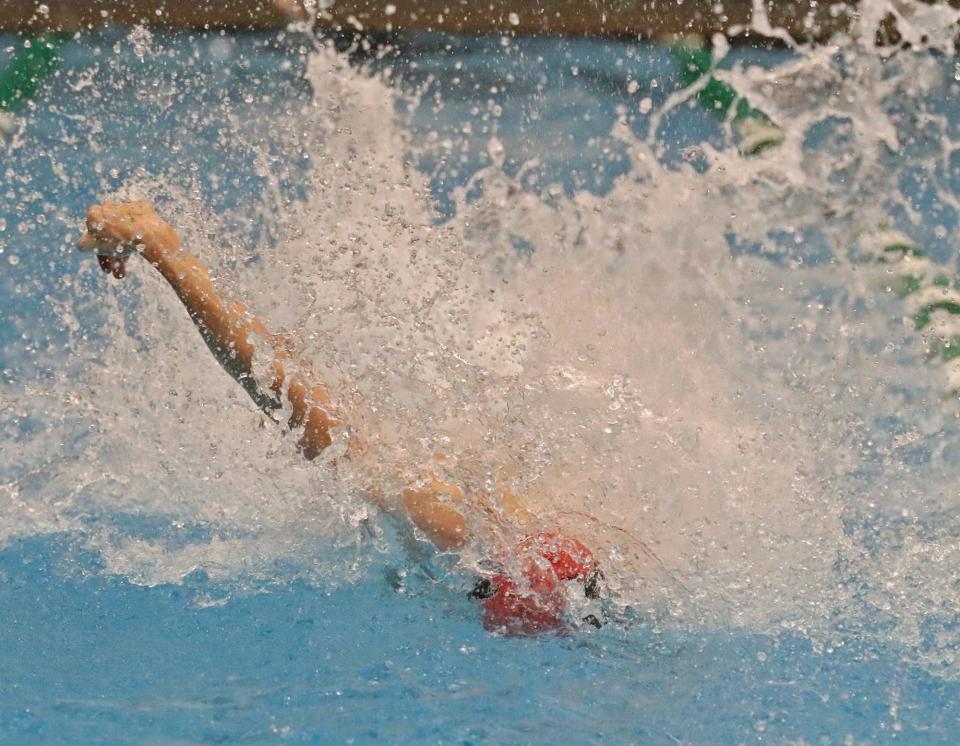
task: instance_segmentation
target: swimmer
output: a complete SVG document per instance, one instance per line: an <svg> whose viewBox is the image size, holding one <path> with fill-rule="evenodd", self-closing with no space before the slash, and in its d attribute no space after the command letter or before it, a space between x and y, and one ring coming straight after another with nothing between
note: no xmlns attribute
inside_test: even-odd
<svg viewBox="0 0 960 746"><path fill-rule="evenodd" d="M229 303L218 294L203 263L181 246L180 235L145 202L106 202L87 211L87 231L78 242L79 249L96 254L102 270L120 280L126 275L128 257L138 253L165 278L176 293L215 358L271 419L282 409L284 400L289 406L289 427L299 433L297 448L308 461L317 458L344 432L348 440L344 457L358 466L369 465L372 476L379 473L362 437L351 429L351 414L336 405L326 384L318 379L311 367L294 356L288 336L271 333L263 322L251 314L243 303ZM581 541L551 526L541 526L519 497L503 489L495 495L469 495L461 485L442 481L429 471L421 481L402 488L395 507L382 480L374 476L366 489L369 499L386 512L402 511L440 551L457 550L469 542L486 539L485 551L490 555L489 572L478 581L468 596L482 604L484 624L489 629L510 634L536 634L569 626L567 596L571 593L585 599L599 599L604 577L592 553ZM519 543L489 537L509 535L511 531L490 531L489 523L511 522L512 534L526 536ZM596 614L587 614L582 621L595 626L602 624Z"/></svg>

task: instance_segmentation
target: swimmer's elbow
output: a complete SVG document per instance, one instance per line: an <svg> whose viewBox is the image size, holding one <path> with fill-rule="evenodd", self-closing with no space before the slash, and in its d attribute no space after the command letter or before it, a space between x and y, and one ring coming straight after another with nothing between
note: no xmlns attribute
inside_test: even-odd
<svg viewBox="0 0 960 746"><path fill-rule="evenodd" d="M309 410L305 419L303 432L298 443L299 450L307 460L315 460L332 442L331 430L340 422L322 407L314 406Z"/></svg>
<svg viewBox="0 0 960 746"><path fill-rule="evenodd" d="M467 537L465 518L461 513L440 501L436 492L428 489L408 489L403 492L404 506L408 515L414 523L439 550L447 551L463 547Z"/></svg>

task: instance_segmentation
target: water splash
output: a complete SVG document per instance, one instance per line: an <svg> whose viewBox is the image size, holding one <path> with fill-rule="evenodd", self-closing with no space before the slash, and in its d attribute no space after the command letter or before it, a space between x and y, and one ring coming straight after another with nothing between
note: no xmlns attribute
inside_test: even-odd
<svg viewBox="0 0 960 746"><path fill-rule="evenodd" d="M482 494L498 482L525 496L541 519L592 537L620 605L677 624L788 628L831 643L847 634L876 635L943 673L955 673L957 564L948 519L956 514L957 436L935 369L925 368L923 343L899 323L904 311L857 249L866 234L896 227L945 265L955 262L956 219L954 82L939 54L951 48L955 13L912 3L868 3L851 35L822 48L799 47L776 67L722 65L714 72L784 128L784 144L749 160L738 155L729 130L672 160L668 116L696 92L679 92L649 118L639 105L618 111L609 140L629 157L629 170L602 193L572 190L559 183L531 187L532 159L517 168L504 132L485 134L485 164L451 194L452 218L437 223L428 178L413 169L443 138L415 139L394 121L398 94L412 111L445 103L422 92L408 98L325 47L312 54L307 75L315 94L304 107L276 114L277 138L267 145L249 122L234 121L234 136L247 140L264 187L257 204L213 214L182 181L163 185L152 175L132 174L119 194L155 198L225 285L277 328L289 329L375 448L363 474L332 464L308 466L205 354L175 299L145 267L108 294L84 268L71 296L55 306L71 357L52 356L48 375L28 381L11 373L3 418L15 425L3 438L19 455L3 468L4 539L44 532L73 532L102 557L104 569L142 583L181 582L195 573L242 588L301 576L322 584L368 572L369 545L389 549L360 493L371 469L395 489L434 470ZM225 238L240 215L275 221L248 249ZM890 11L910 48L875 48L876 29ZM292 157L310 161L308 180L291 201ZM638 104L650 94L623 84ZM461 571L480 558L467 552Z"/></svg>

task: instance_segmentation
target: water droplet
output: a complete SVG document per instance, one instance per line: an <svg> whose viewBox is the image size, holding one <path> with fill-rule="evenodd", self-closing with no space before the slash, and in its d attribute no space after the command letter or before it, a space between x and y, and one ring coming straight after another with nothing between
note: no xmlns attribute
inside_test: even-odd
<svg viewBox="0 0 960 746"><path fill-rule="evenodd" d="M511 25L515 26L519 25L520 21L519 15L515 12L511 12L508 16L508 20Z"/></svg>

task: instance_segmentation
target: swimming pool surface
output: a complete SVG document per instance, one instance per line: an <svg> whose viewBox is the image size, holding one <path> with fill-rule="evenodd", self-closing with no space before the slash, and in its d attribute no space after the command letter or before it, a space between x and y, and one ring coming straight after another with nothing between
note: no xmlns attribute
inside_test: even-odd
<svg viewBox="0 0 960 746"><path fill-rule="evenodd" d="M801 627L756 631L732 624L713 628L625 621L566 635L516 639L489 635L465 595L473 579L441 559L414 554L389 520L373 518L374 529L328 549L306 529L288 554L256 559L257 569L238 582L234 563L189 558L165 574L152 571L150 555L128 557L140 539L175 550L231 538L208 519L188 521L146 503L131 463L131 481L97 482L93 426L63 423L58 401L86 394L68 391L72 367L89 365L102 341L98 308L86 307L89 336L65 321L62 309L106 279L80 271L84 259L71 249L87 206L133 180L172 179L211 213L225 215L224 235L251 248L250 263L276 239L267 193L296 201L309 193L309 153L274 170L257 161L266 152L293 152L272 125L276 113L299 106L312 95L303 71L309 43L295 34L226 36L131 35L125 30L86 35L66 47L63 71L29 107L3 155L0 209L0 428L0 502L0 741L7 743L631 743L954 744L960 729L956 595L932 595L930 635L906 650L891 637L866 633L871 617L862 614L860 631L839 618L831 635L807 635ZM456 213L459 190L484 190L472 177L497 157L483 113L497 108L495 133L506 154L502 169L532 190L605 195L632 171L629 142L610 134L624 107L631 107L630 129L645 138L651 117L680 87L667 49L594 41L535 40L516 42L524 54L500 55L501 42L423 37L401 41L399 54L371 63L403 79L406 93L396 105L418 167L428 175L440 221ZM701 146L728 147L720 122L686 104L670 114L660 153L663 163L697 172L710 162ZM928 231L932 252L946 262L956 237L956 214L946 209L956 192L917 187L914 209L944 229ZM793 59L786 51L738 50L730 58L774 67ZM956 530L942 531L944 578L956 577ZM949 511L920 512L920 525L942 529L958 519ZM960 125L955 105L939 101L946 128L955 134ZM912 469L926 457L917 444L897 456ZM311 547L305 565L328 568L314 575L298 566L296 546ZM750 239L726 237L733 249L751 254ZM93 408L91 420L107 431L112 421ZM0 52L7 59L16 38L1 37ZM940 485L947 495L957 492L946 469ZM816 265L819 250L813 238L805 261ZM108 509L96 496L97 489L117 497ZM635 79L651 102L637 107ZM875 462L859 464L866 480ZM430 108L438 89L445 105ZM890 623L878 609L875 627ZM120 308L138 308L127 296Z"/></svg>

